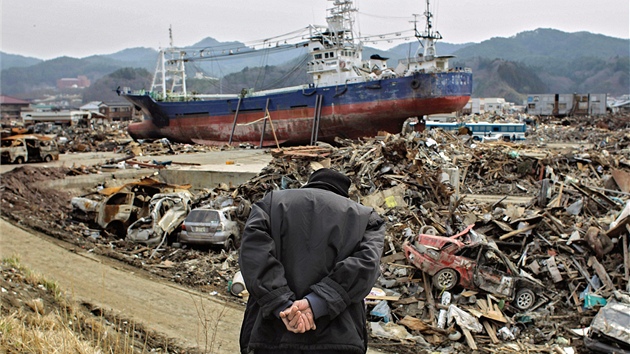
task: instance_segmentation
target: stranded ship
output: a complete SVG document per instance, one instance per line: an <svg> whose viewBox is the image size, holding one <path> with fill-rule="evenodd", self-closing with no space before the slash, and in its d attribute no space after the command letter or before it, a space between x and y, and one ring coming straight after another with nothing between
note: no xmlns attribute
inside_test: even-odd
<svg viewBox="0 0 630 354"><path fill-rule="evenodd" d="M232 94L200 95L186 93L184 63L192 59L186 51L171 47L161 50L153 86L150 92L134 94L129 91L119 93L143 113L143 121L130 124L127 131L135 140L166 138L175 142L211 145L229 145L249 144L262 147L278 145L313 144L317 141L333 142L336 137L353 139L377 135L381 131L399 134L405 119L460 110L469 100L472 90L472 74L469 69L448 67L451 56L437 56L434 43L443 37L432 26L428 0L425 14L426 26L423 32L415 30L415 36L421 42L417 52L408 58L400 60L396 67L388 67L386 58L376 55L362 59L363 42L353 32L354 10L352 0L331 0L334 4L327 17L327 26L309 26L305 39L300 45L308 49L306 69L313 81L302 85L262 91L246 90ZM172 89L166 90L166 79L172 80Z"/></svg>

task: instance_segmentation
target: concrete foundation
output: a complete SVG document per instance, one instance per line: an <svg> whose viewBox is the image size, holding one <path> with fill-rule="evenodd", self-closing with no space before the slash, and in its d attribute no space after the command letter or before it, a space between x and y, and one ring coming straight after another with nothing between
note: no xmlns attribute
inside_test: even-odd
<svg viewBox="0 0 630 354"><path fill-rule="evenodd" d="M175 170L165 169L159 171L157 177L159 180L169 184L176 184L180 185L185 184L190 184L193 190L208 189L212 189L222 184L224 184L230 187L235 187L246 182L257 175L257 173L251 172L219 171L197 170Z"/></svg>

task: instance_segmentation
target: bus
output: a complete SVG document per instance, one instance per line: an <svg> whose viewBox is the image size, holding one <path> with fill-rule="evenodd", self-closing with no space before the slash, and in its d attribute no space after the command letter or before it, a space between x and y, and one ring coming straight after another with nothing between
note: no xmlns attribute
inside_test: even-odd
<svg viewBox="0 0 630 354"><path fill-rule="evenodd" d="M499 140L508 141L516 141L525 140L527 127L526 123L485 122L449 122L427 121L425 123L425 129L435 129L439 128L448 131L460 132L460 129L466 128L468 134L472 136L474 140L481 141L495 141Z"/></svg>
<svg viewBox="0 0 630 354"><path fill-rule="evenodd" d="M439 128L444 130L447 131L457 131L464 126L464 123L458 122L452 122L432 121L426 121L425 124L425 129L435 129Z"/></svg>
<svg viewBox="0 0 630 354"><path fill-rule="evenodd" d="M44 112L22 112L21 115L24 126L33 125L39 123L52 123L57 125L66 126L82 125L87 126L92 118L103 118L100 113L88 111L80 111L74 110L72 111Z"/></svg>
<svg viewBox="0 0 630 354"><path fill-rule="evenodd" d="M473 139L483 141L495 141L499 140L508 141L516 141L525 140L526 136L525 135L527 128L526 123L508 123L473 122L469 123L465 123L465 127L469 129Z"/></svg>

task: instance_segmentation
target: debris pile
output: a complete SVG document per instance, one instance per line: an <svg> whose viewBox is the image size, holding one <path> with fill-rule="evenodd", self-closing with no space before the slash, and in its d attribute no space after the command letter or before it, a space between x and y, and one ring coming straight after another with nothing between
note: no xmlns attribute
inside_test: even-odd
<svg viewBox="0 0 630 354"><path fill-rule="evenodd" d="M305 184L311 171L322 166L336 168L350 176L356 189L351 191L351 197L378 210L389 222L384 256L382 260L383 276L377 285L387 291L385 297L373 297L387 300L386 318L387 326L401 325L412 334L393 334L396 340L407 342L421 334L430 346L442 346L453 341L451 337L463 336L469 348L484 347L494 350L530 350L540 352L569 352L581 347L581 336L571 330L588 326L596 311L615 291L628 289L630 263L627 249L630 218L629 188L630 152L627 148L628 134L599 133L615 143L591 148L549 150L525 144L504 143L475 144L467 137L434 130L407 136L389 135L359 142L338 140L338 148L320 148L315 154L311 146L300 152L295 148L275 152L277 156L259 176L240 186L238 193L255 202L270 190L278 188L298 188ZM461 292L451 295L455 301L440 304L439 299L444 290L434 289L428 276L411 265L404 255L403 243L430 229L433 235L452 236L473 224L476 232L484 235L506 255L507 259L542 284L536 295L539 301L525 312L505 298L484 291L455 288ZM393 337L389 330L373 326L373 334L385 338ZM449 314L455 321L440 325L438 312ZM474 326L462 319L462 312L478 320ZM466 351L463 347L454 347L456 352ZM421 340L416 345L427 344Z"/></svg>
<svg viewBox="0 0 630 354"><path fill-rule="evenodd" d="M468 136L437 130L396 135L388 134L358 141L338 139L334 145L271 149L274 160L255 177L238 187L195 192L191 208L212 203L242 205L256 202L273 189L301 188L312 171L321 167L336 168L352 178L351 198L376 209L388 222L381 276L368 299L373 347L394 348L399 353L437 350L462 353L477 349L492 353L524 351L546 353L583 353L591 340L583 333L603 307L629 290L630 264L627 247L630 230L630 133L590 127L583 130L573 126L539 124L528 143L495 142L478 144ZM104 233L95 234L86 223L69 217L70 197L58 196L58 207L51 203L50 210L58 210L54 217L38 212L19 200L47 200L46 191L15 181L45 173L30 168L19 168L3 175L2 213L31 227L38 218L54 235L112 257L149 270L175 281L230 298L227 285L238 272L237 252L198 248L174 248L171 243L152 247ZM451 245L458 245L454 256L466 258L471 278L465 281L464 270L440 272L444 265L423 269L410 258L411 249L440 261ZM528 293L519 291L522 278L534 284ZM575 145L549 146L540 142L579 142ZM459 242L443 240L462 233ZM241 224L247 219L247 211L238 214ZM70 170L49 170L62 175ZM599 327L599 341L606 337ZM628 117L619 117L617 121L628 121Z"/></svg>
<svg viewBox="0 0 630 354"><path fill-rule="evenodd" d="M21 130L3 130L3 137L19 133L40 133L56 139L61 153L84 152L115 152L135 155L135 156L181 154L213 151L230 147L213 147L209 146L174 143L165 138L148 141L134 141L129 135L127 131L128 122L117 122L112 124L87 126L83 125L61 126L48 123L40 123Z"/></svg>

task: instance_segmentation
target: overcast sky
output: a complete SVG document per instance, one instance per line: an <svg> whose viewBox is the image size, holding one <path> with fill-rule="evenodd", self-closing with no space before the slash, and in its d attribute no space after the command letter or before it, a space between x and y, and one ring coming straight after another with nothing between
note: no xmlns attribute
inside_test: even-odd
<svg viewBox="0 0 630 354"><path fill-rule="evenodd" d="M67 56L79 58L97 54L110 54L124 49L136 47L161 48L169 45L168 28L172 26L175 46L190 46L208 36L223 41L251 42L283 34L306 27L310 24L325 25L326 10L333 3L325 0L143 0L1 0L1 37L0 48L3 52L45 59ZM444 37L443 42L454 43L480 42L495 37L511 37L520 32L540 28L552 28L567 32L587 31L618 38L629 39L630 13L629 0L601 0L597 1L567 0L432 0L431 5L434 16L434 26ZM354 0L358 9L357 28L364 36L412 29L412 14L423 14L426 1L412 0ZM402 42L384 43L372 46L386 49Z"/></svg>

